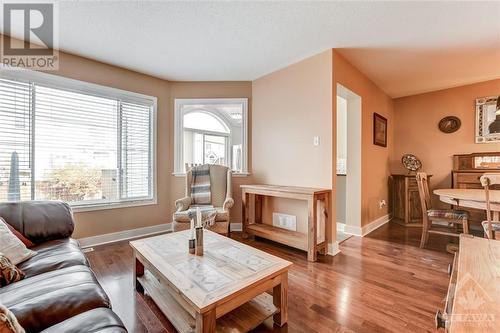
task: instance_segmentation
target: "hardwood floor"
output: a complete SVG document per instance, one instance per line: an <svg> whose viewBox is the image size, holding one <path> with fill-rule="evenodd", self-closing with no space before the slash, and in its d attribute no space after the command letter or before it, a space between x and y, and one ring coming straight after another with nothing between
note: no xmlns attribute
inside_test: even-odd
<svg viewBox="0 0 500 333"><path fill-rule="evenodd" d="M265 251L294 262L289 273L289 323L282 328L273 327L269 321L254 331L258 332L365 332L369 333L384 332L434 332L434 315L436 310L443 307L448 283L447 268L453 257L444 251L448 238L432 235L429 242L432 249L419 249L420 229L407 228L394 224L387 224L366 237L351 237L340 245L341 253L334 257L320 255L317 263L308 262L304 252L263 240L249 240L244 242ZM98 278L111 299L114 309L122 319L130 332L176 332L149 297L134 292L132 280L132 252L127 241L98 247L87 255ZM242 241L238 234L233 234L234 238Z"/></svg>

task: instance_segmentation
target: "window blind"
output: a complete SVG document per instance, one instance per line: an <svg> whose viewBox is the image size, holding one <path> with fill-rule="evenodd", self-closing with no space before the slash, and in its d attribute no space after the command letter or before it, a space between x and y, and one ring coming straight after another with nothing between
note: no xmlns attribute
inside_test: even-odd
<svg viewBox="0 0 500 333"><path fill-rule="evenodd" d="M36 188L35 199L39 200L56 199L70 202L81 201L111 201L119 199L117 176L118 164L117 137L118 133L117 100L110 99L45 87L37 85L35 89L35 129L34 133L35 151L35 172Z"/></svg>
<svg viewBox="0 0 500 333"><path fill-rule="evenodd" d="M153 100L127 99L121 91L116 97L89 93L84 89L79 91L46 85L40 83L0 79L0 201L8 201L32 199L43 200L64 200L75 206L100 205L154 199L153 150Z"/></svg>
<svg viewBox="0 0 500 333"><path fill-rule="evenodd" d="M123 102L121 104L121 119L122 123L121 127L122 131L121 136L122 163L121 167L122 173L122 196L125 198L137 198L151 196L151 186L150 182L152 178L151 171L151 111L150 106Z"/></svg>
<svg viewBox="0 0 500 333"><path fill-rule="evenodd" d="M30 199L31 195L31 97L31 85L28 83L18 82L10 80L0 79L0 201L10 201Z"/></svg>

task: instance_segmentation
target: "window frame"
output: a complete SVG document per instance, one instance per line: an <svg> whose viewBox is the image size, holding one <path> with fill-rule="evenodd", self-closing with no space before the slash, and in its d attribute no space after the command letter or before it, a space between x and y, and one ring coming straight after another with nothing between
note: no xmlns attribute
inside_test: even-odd
<svg viewBox="0 0 500 333"><path fill-rule="evenodd" d="M143 104L149 105L151 109L150 130L150 138L151 166L150 170L151 176L150 181L151 191L151 195L145 198L106 202L95 202L91 203L75 202L69 203L74 212L81 212L120 208L132 207L150 205L157 205L157 199L157 97L88 82L51 74L47 73L18 68L13 69L1 64L0 69L0 78L28 83L32 85L36 85L99 97L117 99L119 103L124 102ZM33 157L36 147L36 142L34 142L34 137L35 121L31 120L32 124L31 153ZM35 182L34 170L36 161L32 160L32 164L31 168L32 172L31 180ZM34 96L32 98L32 106L35 101ZM34 200L33 193L34 186L32 192L32 200ZM32 89L33 96L35 95L34 89Z"/></svg>
<svg viewBox="0 0 500 333"><path fill-rule="evenodd" d="M204 104L205 105L242 104L242 172L233 172L233 175L238 176L249 176L248 167L248 98L215 98L197 99L175 98L174 101L174 158L173 175L176 176L181 177L185 176L185 166L183 165L184 157L183 147L184 143L184 137L183 133L184 129L184 113L182 109L184 106ZM228 149L230 149L231 143L231 134L228 137ZM211 113L205 110L200 110L197 112L204 112ZM208 133L209 135L210 131L202 131ZM218 118L218 115L212 115ZM216 132L219 136L221 133Z"/></svg>

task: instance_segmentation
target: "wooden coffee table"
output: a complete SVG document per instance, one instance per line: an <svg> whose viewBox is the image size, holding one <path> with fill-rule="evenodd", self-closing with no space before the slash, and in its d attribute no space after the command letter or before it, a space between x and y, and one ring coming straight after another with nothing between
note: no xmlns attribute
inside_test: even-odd
<svg viewBox="0 0 500 333"><path fill-rule="evenodd" d="M283 326L287 321L287 279L288 269L293 263L204 229L204 256L197 256L188 254L188 239L191 231L187 230L129 242L135 256L135 288L140 292L146 290L168 319L179 332L246 332L256 327L272 315L276 325ZM265 291L273 290L272 296Z"/></svg>

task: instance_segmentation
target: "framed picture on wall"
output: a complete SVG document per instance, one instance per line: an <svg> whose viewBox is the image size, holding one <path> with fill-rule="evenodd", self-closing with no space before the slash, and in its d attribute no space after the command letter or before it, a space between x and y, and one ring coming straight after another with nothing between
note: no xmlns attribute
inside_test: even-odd
<svg viewBox="0 0 500 333"><path fill-rule="evenodd" d="M496 143L500 142L500 96L490 96L476 99L476 128L475 143Z"/></svg>
<svg viewBox="0 0 500 333"><path fill-rule="evenodd" d="M374 112L373 119L373 144L378 145L383 147L387 147L387 119L379 114L375 113Z"/></svg>

